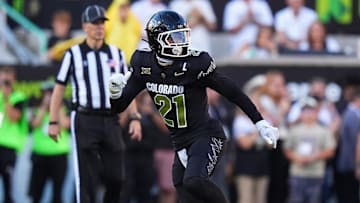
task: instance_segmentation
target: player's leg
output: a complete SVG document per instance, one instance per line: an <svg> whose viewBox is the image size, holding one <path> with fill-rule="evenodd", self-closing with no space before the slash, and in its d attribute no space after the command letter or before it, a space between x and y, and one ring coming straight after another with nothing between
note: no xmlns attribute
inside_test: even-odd
<svg viewBox="0 0 360 203"><path fill-rule="evenodd" d="M306 195L304 191L306 189L304 183L304 182L302 178L294 177L290 177L290 190L289 203L301 203L306 202Z"/></svg>
<svg viewBox="0 0 360 203"><path fill-rule="evenodd" d="M104 119L105 123L105 131L103 143L101 143L101 150L100 154L102 162L103 168L102 174L105 191L104 198L103 202L110 203L118 203L120 200L120 192L125 179L125 146L122 137L122 131L118 124L117 118L113 117L109 117Z"/></svg>
<svg viewBox="0 0 360 203"><path fill-rule="evenodd" d="M67 154L62 154L64 155L58 155L49 157L50 159L49 164L51 164L50 167L50 171L51 171L50 175L53 182L53 203L61 203L62 201L62 190L66 174L67 168Z"/></svg>
<svg viewBox="0 0 360 203"><path fill-rule="evenodd" d="M128 203L130 202L135 190L136 190L135 185L135 177L137 174L137 172L135 170L135 162L134 157L132 157L130 153L125 152L125 157L124 155L125 162L124 160L125 166L126 177L124 180L121 190L120 199L120 203Z"/></svg>
<svg viewBox="0 0 360 203"><path fill-rule="evenodd" d="M29 194L31 198L33 203L40 202L42 195L43 190L46 182L48 171L46 167L46 161L42 158L44 157L34 154L32 156L32 167L30 184L29 191L30 189Z"/></svg>
<svg viewBox="0 0 360 203"><path fill-rule="evenodd" d="M179 155L180 154L176 153L174 159L172 174L173 174L173 182L176 189L176 193L178 201L178 203L204 203L202 200L198 199L192 195L189 191L186 190L183 184L183 180L185 169L184 165L180 162Z"/></svg>
<svg viewBox="0 0 360 203"><path fill-rule="evenodd" d="M225 140L221 138L212 137L208 137L204 136L195 141L188 149L188 161L183 180L183 184L186 190L190 192L194 196L199 199L203 200L207 203L226 203L227 201L224 195L218 187L214 183L209 180L209 178L213 172L218 162L221 157L223 149L225 144Z"/></svg>
<svg viewBox="0 0 360 203"><path fill-rule="evenodd" d="M4 189L4 201L7 203L13 203L14 201L12 195L12 174L14 173L14 169L16 160L16 151L13 149L8 148L4 147L0 147L0 174L2 174L3 183Z"/></svg>
<svg viewBox="0 0 360 203"><path fill-rule="evenodd" d="M174 156L175 154L173 150L169 149L156 149L154 152L154 158L155 168L157 172L158 184L160 189L159 194L159 203L175 203L176 201L176 192L172 179L172 174L171 170L174 160Z"/></svg>
<svg viewBox="0 0 360 203"><path fill-rule="evenodd" d="M256 198L253 196L257 193L254 191L255 185L255 181L253 177L245 175L240 175L242 176L237 176L235 180L236 180L237 193L238 197L238 203L245 203L250 202L257 203L254 199Z"/></svg>
<svg viewBox="0 0 360 203"><path fill-rule="evenodd" d="M154 197L151 192L151 189L155 182L155 178L154 175L155 173L154 168L154 164L153 160L152 153L147 153L146 155L142 154L135 155L136 159L136 168L135 185L136 191L135 196L138 202L146 203L150 203L154 202L153 197Z"/></svg>

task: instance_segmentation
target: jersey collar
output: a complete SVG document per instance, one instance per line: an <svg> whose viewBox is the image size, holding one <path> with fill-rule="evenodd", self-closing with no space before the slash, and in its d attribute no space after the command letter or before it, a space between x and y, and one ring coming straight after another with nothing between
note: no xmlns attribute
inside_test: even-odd
<svg viewBox="0 0 360 203"><path fill-rule="evenodd" d="M87 43L86 44L86 40L85 39L82 43L82 47L85 49L83 50L87 52L94 51L106 51L107 43L106 45L105 40L103 43L101 47L99 48L101 49L95 50L89 47Z"/></svg>

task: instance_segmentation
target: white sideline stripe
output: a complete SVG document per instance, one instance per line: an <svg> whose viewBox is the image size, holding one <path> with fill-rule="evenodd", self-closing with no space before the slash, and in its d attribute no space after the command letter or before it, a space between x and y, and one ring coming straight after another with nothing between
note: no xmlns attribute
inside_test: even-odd
<svg viewBox="0 0 360 203"><path fill-rule="evenodd" d="M80 201L80 181L79 170L79 166L77 148L75 130L75 117L76 113L77 112L73 111L71 113L71 136L72 140L73 156L73 161L74 167L73 165L75 180L76 198L76 202L78 203L82 203Z"/></svg>

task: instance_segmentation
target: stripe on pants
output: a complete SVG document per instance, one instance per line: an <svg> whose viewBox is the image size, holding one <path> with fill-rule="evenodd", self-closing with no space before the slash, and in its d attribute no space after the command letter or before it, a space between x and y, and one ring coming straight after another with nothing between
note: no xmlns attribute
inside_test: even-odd
<svg viewBox="0 0 360 203"><path fill-rule="evenodd" d="M73 157L74 171L75 181L76 197L76 201L77 203L81 203L80 200L80 180L79 167L78 156L76 140L75 125L75 119L76 113L77 112L73 111L71 113L71 135L72 139Z"/></svg>

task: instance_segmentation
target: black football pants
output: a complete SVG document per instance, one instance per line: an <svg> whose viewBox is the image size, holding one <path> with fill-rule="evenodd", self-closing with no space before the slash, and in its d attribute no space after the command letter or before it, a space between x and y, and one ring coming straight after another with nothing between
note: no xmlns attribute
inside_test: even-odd
<svg viewBox="0 0 360 203"><path fill-rule="evenodd" d="M226 198L219 188L212 182L209 179L213 172L222 154L225 143L225 139L205 136L199 138L186 148L181 150L176 153L173 168L173 181L177 192L178 198L180 203L227 203Z"/></svg>

